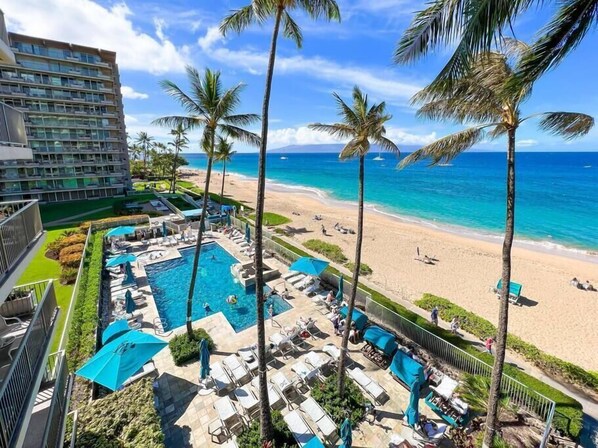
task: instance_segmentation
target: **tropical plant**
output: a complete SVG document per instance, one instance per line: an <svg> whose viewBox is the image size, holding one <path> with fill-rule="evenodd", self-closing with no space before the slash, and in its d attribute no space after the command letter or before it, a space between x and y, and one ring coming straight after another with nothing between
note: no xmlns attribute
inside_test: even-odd
<svg viewBox="0 0 598 448"><path fill-rule="evenodd" d="M141 147L136 144L129 144L128 148L129 156L133 161L138 161L142 152L142 151Z"/></svg>
<svg viewBox="0 0 598 448"><path fill-rule="evenodd" d="M209 194L209 187L217 133L254 145L259 145L259 136L240 127L252 124L260 118L254 114L235 114L235 110L240 103L240 94L245 84L240 84L224 91L220 78L220 72L206 69L203 75L191 66L187 66L186 70L190 88L189 94L186 93L172 81L165 80L160 83L165 92L179 102L187 114L162 117L154 120L154 124L163 126L176 127L180 126L188 130L202 128L202 134L200 146L207 155L207 165L201 217L187 301L186 329L189 338L193 339L192 316L193 297L198 269L200 251L205 223Z"/></svg>
<svg viewBox="0 0 598 448"><path fill-rule="evenodd" d="M226 164L231 161L232 157L237 153L233 149L232 151L233 143L224 138L219 137L216 152L216 160L222 162L223 166L222 177L222 181L220 197L220 212L222 215L222 209L224 197L224 192L226 172Z"/></svg>
<svg viewBox="0 0 598 448"><path fill-rule="evenodd" d="M139 132L135 143L141 148L141 153L143 157L143 171L145 177L147 174L147 165L148 155L153 143L154 138L150 136L144 131Z"/></svg>
<svg viewBox="0 0 598 448"><path fill-rule="evenodd" d="M461 377L458 389L459 396L470 406L471 410L477 414L484 415L488 407L490 385L491 381L489 377L478 375L465 374ZM516 414L516 407L510 401L509 397L502 391L499 398L499 421L509 414Z"/></svg>
<svg viewBox="0 0 598 448"><path fill-rule="evenodd" d="M255 225L255 265L257 326L258 368L258 373L260 380L260 387L259 391L261 432L262 440L266 443L271 442L273 438L273 430L268 397L266 368L264 304L263 260L262 255L263 246L262 235L262 230L265 196L266 162L267 138L269 122L269 107L278 38L281 24L283 35L293 41L300 49L303 40L302 31L290 14L293 11L303 11L314 20L323 17L328 20L340 20L340 13L336 0L251 0L250 4L232 12L224 18L220 26L220 30L224 36L231 31L240 33L256 22L261 25L271 18L274 20L267 67L261 119L261 141L258 159L258 178Z"/></svg>
<svg viewBox="0 0 598 448"><path fill-rule="evenodd" d="M186 129L182 125L178 125L170 131L170 134L173 135L173 141L168 143L174 150L174 156L172 160L172 169L170 190L171 194L176 192L176 175L178 166L179 152L188 147L189 140L186 134L187 134Z"/></svg>
<svg viewBox="0 0 598 448"><path fill-rule="evenodd" d="M345 103L337 93L333 93L342 122L331 124L314 123L308 126L312 129L328 133L333 136L342 139L349 139L341 151L339 159L359 158L358 193L358 213L357 232L353 278L345 328L342 340L341 354L338 365L338 388L340 397L344 397L346 358L352 314L354 309L360 272L363 231L364 185L365 158L371 147L370 140L389 152L399 153L398 147L385 136L386 130L384 124L393 117L386 113L386 107L385 102L369 105L367 96L356 86L353 90L353 102L352 107Z"/></svg>
<svg viewBox="0 0 598 448"><path fill-rule="evenodd" d="M400 163L403 167L423 159L431 159L431 165L449 162L462 152L485 139L495 139L507 135L507 173L505 234L502 250L502 288L500 295L497 341L486 426L485 444L490 447L498 425L497 416L506 346L509 299L509 286L511 275L511 251L514 235L515 213L515 146L517 130L522 123L534 117L540 117L540 128L553 134L562 135L568 139L586 134L594 124L593 118L584 114L565 112L549 112L521 117L520 105L530 96L531 85L523 85L513 81L517 77L521 56L530 50L524 43L509 39L503 42L505 53L487 52L476 57L468 72L448 83L433 83L415 95L413 102L421 105L417 116L431 119L448 120L464 124L474 123L478 124L440 139L412 153ZM517 90L512 89L513 83L521 87Z"/></svg>

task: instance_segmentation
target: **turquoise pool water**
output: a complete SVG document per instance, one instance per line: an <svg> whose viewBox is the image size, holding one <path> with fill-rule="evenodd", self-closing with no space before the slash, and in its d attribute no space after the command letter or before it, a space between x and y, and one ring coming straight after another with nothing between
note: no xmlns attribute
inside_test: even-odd
<svg viewBox="0 0 598 448"><path fill-rule="evenodd" d="M200 256L200 265L193 298L193 312L192 317L194 321L221 311L237 333L256 324L257 316L255 305L255 291L246 291L234 278L230 272L230 266L239 262L216 242L203 245ZM173 329L185 324L186 314L186 303L193 264L194 248L180 250L181 258L153 264L145 267L148 280L151 287L160 317L164 322L166 329ZM265 313L272 302L275 316L293 307L277 295L268 299L265 308ZM238 300L234 305L226 303L226 298L234 293ZM211 309L207 315L203 306L206 301Z"/></svg>

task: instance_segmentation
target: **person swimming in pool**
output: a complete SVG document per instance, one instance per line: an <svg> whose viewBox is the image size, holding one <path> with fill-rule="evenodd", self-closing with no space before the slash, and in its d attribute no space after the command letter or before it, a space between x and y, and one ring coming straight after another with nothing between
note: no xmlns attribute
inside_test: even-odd
<svg viewBox="0 0 598 448"><path fill-rule="evenodd" d="M205 302L203 305L203 306L205 313L206 316L212 311L208 302Z"/></svg>
<svg viewBox="0 0 598 448"><path fill-rule="evenodd" d="M232 294L233 295L229 295L226 300L227 303L232 305L237 303L238 300L236 295Z"/></svg>

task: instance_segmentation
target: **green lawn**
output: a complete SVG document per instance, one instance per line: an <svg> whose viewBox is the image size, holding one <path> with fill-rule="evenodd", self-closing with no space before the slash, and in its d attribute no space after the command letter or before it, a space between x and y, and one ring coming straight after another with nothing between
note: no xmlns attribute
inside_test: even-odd
<svg viewBox="0 0 598 448"><path fill-rule="evenodd" d="M25 271L17 283L18 284L25 284L50 279L54 279L54 286L58 305L61 309L57 328L51 351L57 351L63 330L73 290L74 285L61 285L59 281L60 275L60 266L58 262L45 257L46 247L49 243L55 240L66 230L71 227L57 227L47 231L46 240Z"/></svg>
<svg viewBox="0 0 598 448"><path fill-rule="evenodd" d="M289 223L292 220L284 216L270 212L264 212L263 221L264 225L269 226L277 226ZM250 220L255 220L255 214L248 215Z"/></svg>
<svg viewBox="0 0 598 448"><path fill-rule="evenodd" d="M150 191L150 188L153 187L158 191L168 191L170 185L170 181L166 180L157 180L155 181L144 181L136 182L132 185L134 189L139 192L145 192ZM148 187L146 190L146 186Z"/></svg>
<svg viewBox="0 0 598 448"><path fill-rule="evenodd" d="M196 209L196 207L192 205L182 198L180 197L167 197L168 201L177 208L182 211L192 210Z"/></svg>

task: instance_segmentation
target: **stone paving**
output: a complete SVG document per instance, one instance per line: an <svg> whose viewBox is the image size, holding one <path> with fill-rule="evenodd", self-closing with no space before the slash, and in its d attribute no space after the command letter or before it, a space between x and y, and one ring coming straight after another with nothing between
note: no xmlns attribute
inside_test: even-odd
<svg viewBox="0 0 598 448"><path fill-rule="evenodd" d="M192 362L180 368L174 365L170 352L167 348L153 358L159 375L155 381L156 405L161 416L166 447L211 447L236 446L234 440L213 437L208 434L208 425L218 420L218 415L212 404L222 396L213 391L208 394L199 393L199 362ZM353 429L353 447L377 447L388 446L391 436L396 433L413 442L411 430L402 424L403 410L408 406L409 392L391 377L388 370L382 370L362 355L360 351L362 344L349 344L350 356L366 373L386 390L390 400L377 407L377 417L374 423L362 422ZM290 367L309 351L321 352L322 346L327 343L333 343L340 348L341 338L334 335L332 323L322 314L307 296L289 285L291 310L275 316L274 322L266 321L267 338L285 327L294 326L299 317L316 319L316 325L322 333L318 339L308 339L306 346L288 357L276 356L276 368L269 369L268 376L280 369L290 379L296 378ZM211 363L219 361L243 347L255 343L257 336L255 325L236 334L221 312L193 322L193 328L203 327L212 337L217 348L212 354ZM154 318L159 317L145 274L143 263L138 263L134 270L140 289L145 292L148 304L139 310L143 313L143 331L153 332ZM213 238L241 262L251 261L238 246L226 237L216 233ZM166 248L154 246L144 247L143 251L163 251L163 257L147 263L159 262L179 256L177 248L185 247L181 246ZM287 266L271 258L266 262L283 273L287 271ZM421 399L419 412L431 418L437 418ZM164 338L168 339L185 331L185 327L180 327ZM242 415L242 408L235 401L234 394L228 394ZM309 425L317 435L317 427L304 415ZM138 243L133 243L133 251L138 253L141 248ZM282 282L281 278L269 282L270 287ZM282 412L286 414L289 410L288 405Z"/></svg>

